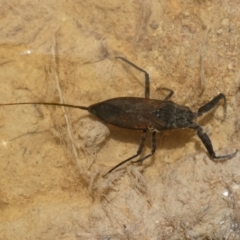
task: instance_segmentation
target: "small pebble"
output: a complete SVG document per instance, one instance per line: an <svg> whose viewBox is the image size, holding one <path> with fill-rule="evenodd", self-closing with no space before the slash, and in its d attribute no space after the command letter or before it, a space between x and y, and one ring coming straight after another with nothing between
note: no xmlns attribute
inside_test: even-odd
<svg viewBox="0 0 240 240"><path fill-rule="evenodd" d="M233 69L233 67L232 63L229 63L228 65L228 69L231 70Z"/></svg>
<svg viewBox="0 0 240 240"><path fill-rule="evenodd" d="M218 35L222 34L223 30L222 28L217 30L217 34L220 34Z"/></svg>
<svg viewBox="0 0 240 240"><path fill-rule="evenodd" d="M155 30L156 29L160 26L159 25L156 21L152 21L151 25L150 23L151 28Z"/></svg>
<svg viewBox="0 0 240 240"><path fill-rule="evenodd" d="M224 26L229 26L230 22L228 18L224 18L226 19L223 19L221 23L223 27Z"/></svg>

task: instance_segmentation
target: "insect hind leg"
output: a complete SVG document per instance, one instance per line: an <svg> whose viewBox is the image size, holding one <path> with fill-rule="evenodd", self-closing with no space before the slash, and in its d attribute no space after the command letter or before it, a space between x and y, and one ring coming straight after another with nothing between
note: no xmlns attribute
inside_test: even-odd
<svg viewBox="0 0 240 240"><path fill-rule="evenodd" d="M148 73L143 69L139 67L133 63L126 59L122 57L115 57L124 61L136 69L144 73L145 75L145 98L149 98L150 96L150 78Z"/></svg>
<svg viewBox="0 0 240 240"><path fill-rule="evenodd" d="M151 153L144 157L139 159L140 160L133 161L133 163L138 163L142 162L153 155L155 153L156 147L156 132L153 132L152 135L152 144Z"/></svg>
<svg viewBox="0 0 240 240"><path fill-rule="evenodd" d="M140 143L136 154L121 162L108 171L103 177L107 176L110 173L125 163L135 158L140 155L143 149L146 138L146 136L147 130L143 130Z"/></svg>

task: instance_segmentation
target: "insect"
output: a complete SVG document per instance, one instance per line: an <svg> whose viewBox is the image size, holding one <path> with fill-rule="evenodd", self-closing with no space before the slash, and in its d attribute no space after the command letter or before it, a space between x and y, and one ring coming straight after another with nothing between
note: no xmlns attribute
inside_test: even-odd
<svg viewBox="0 0 240 240"><path fill-rule="evenodd" d="M119 163L108 171L104 176L108 175L110 173L125 163L139 156L143 149L145 142L147 132L150 131L152 135L151 152L147 155L139 159L131 162L136 163L142 162L153 155L156 149L156 132L177 129L189 128L194 130L197 132L198 136L207 150L211 158L217 160L224 160L232 158L237 154L238 150L230 154L221 156L216 156L216 155L209 137L200 125L193 121L198 117L211 110L222 100L224 101L224 113L226 113L226 98L224 94L220 93L207 103L199 108L197 112L192 112L189 107L179 105L169 100L174 93L171 89L163 88L162 89L170 92L164 100L150 99L150 78L148 73L125 58L117 57L118 58L129 64L136 69L145 74L145 98L137 97L122 97L114 98L91 105L87 107L61 103L41 102L32 102L12 103L0 104L0 106L30 104L36 104L62 106L73 108L76 108L87 111L94 115L99 119L105 122L118 127L135 130L142 130L141 140L136 154Z"/></svg>

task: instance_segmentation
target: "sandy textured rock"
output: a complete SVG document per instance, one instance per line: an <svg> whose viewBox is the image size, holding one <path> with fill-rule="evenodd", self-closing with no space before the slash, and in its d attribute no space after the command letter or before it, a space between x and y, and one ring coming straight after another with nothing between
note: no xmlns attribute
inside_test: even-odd
<svg viewBox="0 0 240 240"><path fill-rule="evenodd" d="M101 178L111 167L134 154L138 148L141 132L126 130L104 125L86 112L80 110L36 105L0 106L0 240L43 239L81 240L90 239L169 239L240 239L239 201L240 167L239 154L231 160L221 163L211 161L204 147L193 130L181 130L159 133L157 139L157 150L154 156L142 165L127 165L105 178ZM240 148L239 86L240 72L239 40L240 34L239 1L215 1L115 1L98 1L52 0L44 1L0 1L0 103L41 101L48 102L62 102L85 106L110 98L121 96L144 96L144 75L114 57L119 56L125 57L149 72L151 79L151 98L163 99L165 94L157 89L165 86L174 90L173 102L191 107L194 111L222 91L228 99L228 117L222 122L223 110L220 106L199 121L211 138L217 154L226 154ZM144 155L150 151L151 143L149 137Z"/></svg>

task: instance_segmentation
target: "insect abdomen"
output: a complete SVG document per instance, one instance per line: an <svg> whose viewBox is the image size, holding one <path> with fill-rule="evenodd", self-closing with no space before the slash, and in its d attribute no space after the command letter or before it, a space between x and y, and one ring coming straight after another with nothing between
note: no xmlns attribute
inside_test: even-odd
<svg viewBox="0 0 240 240"><path fill-rule="evenodd" d="M92 105L88 108L89 112L96 116L98 118L110 124L123 128L134 129L141 130L148 129L149 122L149 118L145 117L144 111L143 107L142 98L130 98L132 97L127 98L116 98L112 99Z"/></svg>

